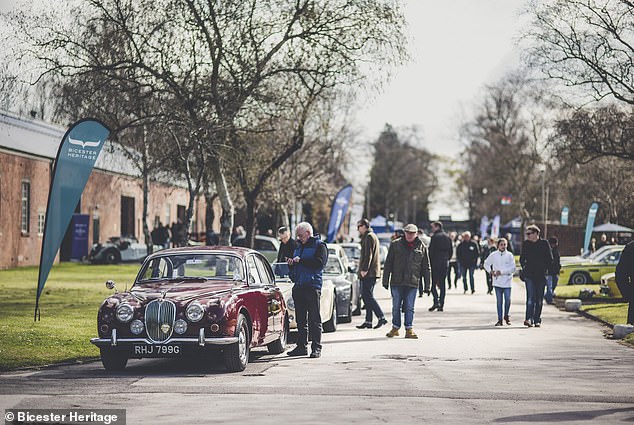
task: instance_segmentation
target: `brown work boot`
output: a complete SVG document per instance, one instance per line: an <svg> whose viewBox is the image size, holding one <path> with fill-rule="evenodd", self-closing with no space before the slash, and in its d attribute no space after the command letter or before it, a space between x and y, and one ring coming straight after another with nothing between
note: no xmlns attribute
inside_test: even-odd
<svg viewBox="0 0 634 425"><path fill-rule="evenodd" d="M397 336L399 336L399 329L394 327L385 335L390 338Z"/></svg>
<svg viewBox="0 0 634 425"><path fill-rule="evenodd" d="M414 329L406 329L405 339L406 338L415 339L419 339L418 338L417 334L412 330Z"/></svg>

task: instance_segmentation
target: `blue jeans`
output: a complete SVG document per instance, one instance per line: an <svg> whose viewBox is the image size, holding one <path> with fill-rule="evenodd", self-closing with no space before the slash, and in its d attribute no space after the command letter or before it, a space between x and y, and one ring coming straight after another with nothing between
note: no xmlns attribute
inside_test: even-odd
<svg viewBox="0 0 634 425"><path fill-rule="evenodd" d="M494 287L496 296L497 304L497 308L498 320L502 321L503 317L506 318L509 316L509 313L511 301L511 287L506 288ZM504 300L504 311L502 306Z"/></svg>
<svg viewBox="0 0 634 425"><path fill-rule="evenodd" d="M471 266L467 267L461 265L460 267L463 283L464 291L468 291L467 280L467 270L469 273L470 285L472 293L475 289L474 284L474 278L475 266Z"/></svg>
<svg viewBox="0 0 634 425"><path fill-rule="evenodd" d="M406 286L391 286L392 302L392 324L395 329L400 329L401 325L401 311L404 310L405 322L405 329L411 329L413 326L414 310L414 306L417 292L417 288Z"/></svg>
<svg viewBox="0 0 634 425"><path fill-rule="evenodd" d="M525 284L527 297L526 298L526 312L525 319L533 324L537 324L541 323L541 317L546 280L545 275L541 277L526 277Z"/></svg>
<svg viewBox="0 0 634 425"><path fill-rule="evenodd" d="M365 323L372 323L373 312L378 318L383 318L384 315L373 294L373 290L377 279L376 277L365 277L360 280L361 288L361 295L365 305L366 310Z"/></svg>
<svg viewBox="0 0 634 425"><path fill-rule="evenodd" d="M553 302L554 291L557 286L559 277L559 275L547 275L546 278L546 292L545 297L546 301L548 304L552 304Z"/></svg>

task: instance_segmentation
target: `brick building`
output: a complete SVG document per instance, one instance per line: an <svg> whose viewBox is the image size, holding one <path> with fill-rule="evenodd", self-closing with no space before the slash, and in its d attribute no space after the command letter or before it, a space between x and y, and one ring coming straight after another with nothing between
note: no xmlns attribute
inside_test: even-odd
<svg viewBox="0 0 634 425"><path fill-rule="evenodd" d="M59 145L66 130L43 122L22 118L0 110L0 269L13 267L39 264L47 201L54 161ZM103 241L112 236L132 235L143 241L142 211L143 205L142 180L133 163L114 145L110 149L104 148L89 179L75 212L89 215L88 247L94 242ZM171 224L184 217L189 196L184 184L170 183L150 182L148 206L148 224L150 231L159 220L164 224ZM191 232L205 232L204 218L206 205L204 197L200 196L195 201ZM68 231L57 258L63 261L69 258L70 235ZM219 223L214 223L214 229L219 230ZM220 215L217 211L215 217Z"/></svg>

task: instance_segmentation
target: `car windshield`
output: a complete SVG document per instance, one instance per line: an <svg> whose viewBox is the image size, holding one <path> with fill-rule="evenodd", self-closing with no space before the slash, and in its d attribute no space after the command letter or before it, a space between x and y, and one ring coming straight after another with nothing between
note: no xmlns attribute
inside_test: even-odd
<svg viewBox="0 0 634 425"><path fill-rule="evenodd" d="M206 253L204 254L194 253L165 255L156 257L144 264L139 277L138 282L149 282L164 279L180 279L197 278L231 280L243 280L244 272L242 260L238 257L227 254Z"/></svg>
<svg viewBox="0 0 634 425"><path fill-rule="evenodd" d="M343 247L344 250L347 256L352 259L356 260L360 258L360 249L356 247L352 246L348 246L350 247Z"/></svg>
<svg viewBox="0 0 634 425"><path fill-rule="evenodd" d="M329 256L329 257L323 272L324 274L333 275L338 275L342 274L342 267L340 261L335 257Z"/></svg>
<svg viewBox="0 0 634 425"><path fill-rule="evenodd" d="M272 266L274 273L276 278L285 278L289 276L289 267L287 263L286 263L280 262L282 263L273 263Z"/></svg>

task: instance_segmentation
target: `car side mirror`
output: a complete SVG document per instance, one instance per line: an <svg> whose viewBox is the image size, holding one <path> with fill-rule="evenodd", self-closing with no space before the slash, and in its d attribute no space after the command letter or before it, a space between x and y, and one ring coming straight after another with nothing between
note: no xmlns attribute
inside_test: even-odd
<svg viewBox="0 0 634 425"><path fill-rule="evenodd" d="M114 281L112 280L107 280L105 284L106 288L110 290L115 290L115 294L117 291L116 286Z"/></svg>
<svg viewBox="0 0 634 425"><path fill-rule="evenodd" d="M348 272L351 273L356 273L355 268L351 266L348 266Z"/></svg>

